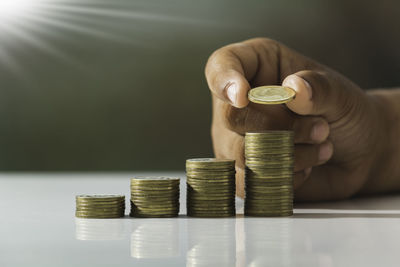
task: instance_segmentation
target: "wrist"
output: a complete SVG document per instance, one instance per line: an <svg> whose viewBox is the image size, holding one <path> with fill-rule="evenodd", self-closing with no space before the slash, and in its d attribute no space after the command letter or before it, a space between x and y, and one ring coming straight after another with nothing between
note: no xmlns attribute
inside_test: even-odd
<svg viewBox="0 0 400 267"><path fill-rule="evenodd" d="M375 133L376 142L372 154L373 159L370 172L365 184L360 193L368 194L373 193L380 193L391 192L400 190L400 107L398 103L400 103L400 90L372 90L367 93L371 103L373 117L371 119L375 121L375 130L371 128Z"/></svg>

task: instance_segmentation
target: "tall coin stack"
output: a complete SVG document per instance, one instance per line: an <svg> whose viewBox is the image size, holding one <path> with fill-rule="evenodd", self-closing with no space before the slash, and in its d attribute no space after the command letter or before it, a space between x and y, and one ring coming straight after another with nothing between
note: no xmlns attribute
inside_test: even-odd
<svg viewBox="0 0 400 267"><path fill-rule="evenodd" d="M245 180L245 186L246 194L244 211L245 215L254 216L289 216L293 214L293 182L294 148L293 131L268 131L257 133L246 133L245 138L245 155L246 159Z"/></svg>
<svg viewBox="0 0 400 267"><path fill-rule="evenodd" d="M226 217L235 216L235 160L229 160L209 158L201 158L199 159L188 159L186 162L187 186L187 215L195 217Z"/></svg>
<svg viewBox="0 0 400 267"><path fill-rule="evenodd" d="M144 178L139 177L131 179L131 210L130 217L176 217L179 213L179 197L180 191L179 186L180 182L180 178L158 177L154 177Z"/></svg>
<svg viewBox="0 0 400 267"><path fill-rule="evenodd" d="M121 195L76 195L76 217L83 218L118 218L124 216L125 208L125 196Z"/></svg>

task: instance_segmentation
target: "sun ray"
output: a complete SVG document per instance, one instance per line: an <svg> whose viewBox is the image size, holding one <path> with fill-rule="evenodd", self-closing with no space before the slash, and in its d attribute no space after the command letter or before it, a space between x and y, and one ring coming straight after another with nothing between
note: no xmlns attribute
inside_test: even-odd
<svg viewBox="0 0 400 267"><path fill-rule="evenodd" d="M208 20L198 19L191 17L186 17L182 15L178 16L174 15L167 15L159 13L149 13L142 10L137 11L127 10L112 8L104 8L85 6L81 6L63 5L57 4L50 2L45 2L40 4L41 10L47 10L53 12L57 12L61 13L88 15L100 17L104 18L104 17L116 19L117 18L121 19L138 20L157 23L159 22L186 23L205 26L210 25L215 25L218 23Z"/></svg>
<svg viewBox="0 0 400 267"><path fill-rule="evenodd" d="M225 27L224 25L213 20L186 15L179 12L179 7L173 2L166 9L163 1L155 1L149 2L144 0L128 1L116 0L112 1L106 0L0 0L0 67L8 66L16 72L21 70L16 58L12 54L9 48L14 39L22 46L26 44L64 62L78 67L79 63L59 47L53 45L54 41L62 40L71 44L75 45L83 39L79 38L71 39L71 34L88 38L94 38L104 41L121 43L138 47L142 49L159 49L159 43L150 41L154 36L154 27L170 27L173 31L177 25L205 27Z"/></svg>
<svg viewBox="0 0 400 267"><path fill-rule="evenodd" d="M49 43L37 37L29 28L27 29L25 25L16 24L8 27L7 30L10 34L14 36L22 42L32 46L44 53L48 54L61 60L66 63L76 66L80 64L76 61L69 55L58 49Z"/></svg>
<svg viewBox="0 0 400 267"><path fill-rule="evenodd" d="M0 67L4 67L3 69L10 72L15 75L18 76L19 76L24 72L22 67L10 54L9 50L5 50L7 49L3 46L0 46Z"/></svg>

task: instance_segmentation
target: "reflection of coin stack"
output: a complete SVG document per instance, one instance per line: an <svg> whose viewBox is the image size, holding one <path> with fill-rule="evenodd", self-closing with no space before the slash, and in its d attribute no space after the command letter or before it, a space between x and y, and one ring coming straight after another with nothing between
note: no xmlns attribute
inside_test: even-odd
<svg viewBox="0 0 400 267"><path fill-rule="evenodd" d="M174 217L178 216L179 208L180 178L156 177L148 177L143 178L137 177L131 179L131 211L130 216L135 217Z"/></svg>
<svg viewBox="0 0 400 267"><path fill-rule="evenodd" d="M76 217L85 218L118 218L124 216L125 208L125 196L121 195L77 195L76 198Z"/></svg>
<svg viewBox="0 0 400 267"><path fill-rule="evenodd" d="M204 159L190 159L186 161L187 185L187 216L204 217L226 217L235 215L235 160L210 159L206 158Z"/></svg>
<svg viewBox="0 0 400 267"><path fill-rule="evenodd" d="M293 255L292 220L283 218L279 220L266 220L259 218L252 218L254 219L244 221L245 227L245 248L246 266L258 267L271 266L296 266L293 260Z"/></svg>
<svg viewBox="0 0 400 267"><path fill-rule="evenodd" d="M246 172L245 182L246 186L245 211L245 215L256 216L289 216L293 214L293 145L293 131L268 131L261 133L246 133L245 140Z"/></svg>
<svg viewBox="0 0 400 267"><path fill-rule="evenodd" d="M137 225L134 229L131 235L131 256L135 258L141 258L145 259L154 258L162 258L179 257L179 229L178 220L174 219L165 219L161 220L155 219L148 219L146 222L140 221L140 223L136 222Z"/></svg>
<svg viewBox="0 0 400 267"><path fill-rule="evenodd" d="M81 240L120 240L124 238L124 225L122 220L111 220L105 219L89 220L78 218L75 219L76 233L76 239Z"/></svg>
<svg viewBox="0 0 400 267"><path fill-rule="evenodd" d="M187 220L188 226L188 246L186 267L199 266L210 267L208 266L230 267L236 265L236 253L235 220L225 219L226 220L206 219L200 220Z"/></svg>

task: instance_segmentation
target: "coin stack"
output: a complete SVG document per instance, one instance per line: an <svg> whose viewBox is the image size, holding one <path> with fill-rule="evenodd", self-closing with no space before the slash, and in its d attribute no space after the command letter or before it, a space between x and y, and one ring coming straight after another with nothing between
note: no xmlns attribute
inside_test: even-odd
<svg viewBox="0 0 400 267"><path fill-rule="evenodd" d="M246 191L245 206L245 215L254 216L289 216L293 214L293 169L294 159L293 152L294 148L293 131L268 131L257 133L246 133L245 138L245 155L246 159L245 180Z"/></svg>
<svg viewBox="0 0 400 267"><path fill-rule="evenodd" d="M209 158L202 158L200 159L188 159L186 162L187 186L187 215L195 217L229 217L235 215L235 160L229 160Z"/></svg>
<svg viewBox="0 0 400 267"><path fill-rule="evenodd" d="M83 218L118 218L124 216L125 208L125 196L121 195L76 195L76 217Z"/></svg>
<svg viewBox="0 0 400 267"><path fill-rule="evenodd" d="M130 216L135 217L176 217L179 213L179 195L180 191L179 187L180 183L180 178L158 177L137 177L131 179L131 211Z"/></svg>

